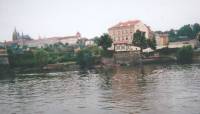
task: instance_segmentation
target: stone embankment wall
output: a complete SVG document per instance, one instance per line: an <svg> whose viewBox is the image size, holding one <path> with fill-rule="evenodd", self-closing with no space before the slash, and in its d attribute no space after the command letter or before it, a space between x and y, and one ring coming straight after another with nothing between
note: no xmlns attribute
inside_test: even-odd
<svg viewBox="0 0 200 114"><path fill-rule="evenodd" d="M140 61L140 52L138 51L130 51L128 52L116 52L114 55L114 60L116 64L138 64Z"/></svg>

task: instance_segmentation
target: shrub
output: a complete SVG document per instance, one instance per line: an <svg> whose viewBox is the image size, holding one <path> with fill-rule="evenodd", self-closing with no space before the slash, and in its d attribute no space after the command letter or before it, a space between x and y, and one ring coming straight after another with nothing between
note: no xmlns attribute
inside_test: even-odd
<svg viewBox="0 0 200 114"><path fill-rule="evenodd" d="M34 53L34 57L37 63L37 65L42 66L47 64L49 59L49 55L48 52L43 49L37 49Z"/></svg>
<svg viewBox="0 0 200 114"><path fill-rule="evenodd" d="M193 50L191 46L185 46L181 48L177 51L177 59L178 63L185 64L187 63L191 63L192 61Z"/></svg>
<svg viewBox="0 0 200 114"><path fill-rule="evenodd" d="M77 53L76 60L77 64L79 64L82 68L87 67L92 67L90 66L94 65L94 56L92 54L91 50L87 48L85 48L81 50Z"/></svg>
<svg viewBox="0 0 200 114"><path fill-rule="evenodd" d="M113 51L109 51L103 50L101 54L102 57L111 58L113 57L113 53L115 53Z"/></svg>

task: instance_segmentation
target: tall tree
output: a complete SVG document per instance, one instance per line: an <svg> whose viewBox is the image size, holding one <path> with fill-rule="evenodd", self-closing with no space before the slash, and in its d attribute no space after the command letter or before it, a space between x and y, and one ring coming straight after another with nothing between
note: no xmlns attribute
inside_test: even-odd
<svg viewBox="0 0 200 114"><path fill-rule="evenodd" d="M97 36L95 37L94 38L94 43L97 45L99 45L100 38Z"/></svg>
<svg viewBox="0 0 200 114"><path fill-rule="evenodd" d="M193 36L193 31L190 24L186 25L185 25L178 30L178 36L186 36L190 38L193 38L194 34Z"/></svg>
<svg viewBox="0 0 200 114"><path fill-rule="evenodd" d="M147 42L145 36L145 32L140 32L142 31L138 30L133 34L133 39L132 44L136 46L140 47L140 52L142 53L144 48L148 47L147 46Z"/></svg>
<svg viewBox="0 0 200 114"><path fill-rule="evenodd" d="M93 57L92 52L89 48L85 48L83 49L79 51L78 51L76 59L77 63L78 64L83 68L92 66L93 64L94 66L94 55Z"/></svg>
<svg viewBox="0 0 200 114"><path fill-rule="evenodd" d="M106 33L104 33L104 34L100 36L100 38L98 42L99 47L100 46L105 50L107 50L108 47L111 47L112 43L112 40L110 36Z"/></svg>
<svg viewBox="0 0 200 114"><path fill-rule="evenodd" d="M175 32L176 31L172 29L168 32L170 41L175 41L177 36Z"/></svg>
<svg viewBox="0 0 200 114"><path fill-rule="evenodd" d="M193 26L193 34L195 38L200 31L200 25L197 23L196 22Z"/></svg>
<svg viewBox="0 0 200 114"><path fill-rule="evenodd" d="M147 39L147 46L154 50L156 49L156 41L155 36L151 39Z"/></svg>

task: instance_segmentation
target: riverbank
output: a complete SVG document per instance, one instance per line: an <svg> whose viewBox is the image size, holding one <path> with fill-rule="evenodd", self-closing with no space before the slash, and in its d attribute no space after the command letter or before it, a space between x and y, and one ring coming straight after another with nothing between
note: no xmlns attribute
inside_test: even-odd
<svg viewBox="0 0 200 114"><path fill-rule="evenodd" d="M82 68L74 62L66 63L48 64L42 67L37 66L33 67L28 67L22 66L24 67L18 67L10 68L9 66L5 67L2 66L1 68L5 70L1 70L4 74L9 71L4 69L10 69L10 70L15 72L16 73L22 72L26 73L31 72L41 72L45 73L52 72L69 71L73 71L83 69L81 70L88 69L110 69L122 66L133 67L137 67L141 64L116 64L112 58L103 58L100 64L98 64L94 65L89 68ZM147 65L156 65L169 64L167 65L173 64L177 64L177 62L174 58L168 57L161 57L157 58L149 58L143 59L142 63L144 66ZM200 61L199 57L196 56L194 59L193 63L200 63Z"/></svg>
<svg viewBox="0 0 200 114"><path fill-rule="evenodd" d="M82 67L78 65L76 61L71 61L59 63L51 64L44 65L43 67L35 65L33 66L24 66L12 67L13 71L18 72L44 72L44 73L48 72L67 71L72 71L82 69L102 69L100 68L107 69L111 69L120 66L138 66L140 65L139 60L137 62L120 64L118 63L116 63L116 58L112 57L99 57L98 60L98 62L96 62L90 66ZM145 65L153 64L151 65L167 64L172 64L177 63L176 55L177 49L162 49L164 50L159 50L155 53L159 53L159 56L153 56L153 55L154 54L147 54L152 56L148 56L144 57L142 60L142 64ZM200 63L200 52L198 51L194 51L193 54L193 63ZM96 61L95 59L94 61Z"/></svg>

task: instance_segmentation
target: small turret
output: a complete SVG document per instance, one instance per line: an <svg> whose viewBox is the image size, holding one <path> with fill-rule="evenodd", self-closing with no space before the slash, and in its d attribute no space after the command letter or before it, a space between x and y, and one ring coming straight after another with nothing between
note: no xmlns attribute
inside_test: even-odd
<svg viewBox="0 0 200 114"><path fill-rule="evenodd" d="M82 35L78 32L77 31L76 36L80 38L81 36Z"/></svg>

